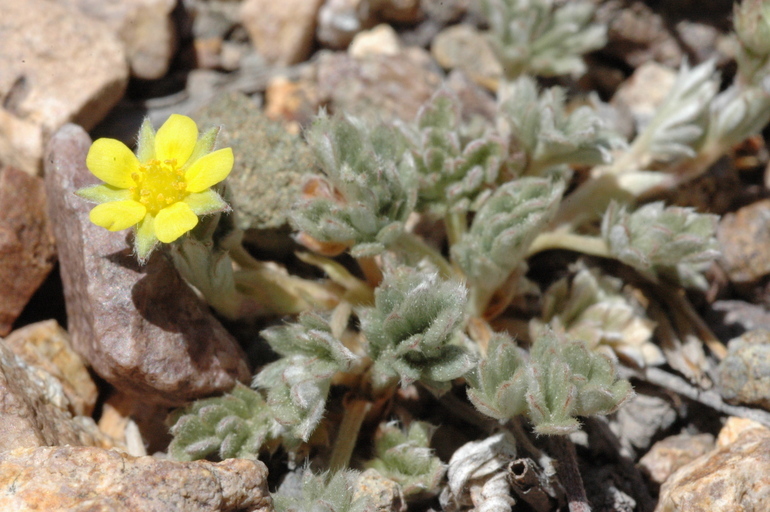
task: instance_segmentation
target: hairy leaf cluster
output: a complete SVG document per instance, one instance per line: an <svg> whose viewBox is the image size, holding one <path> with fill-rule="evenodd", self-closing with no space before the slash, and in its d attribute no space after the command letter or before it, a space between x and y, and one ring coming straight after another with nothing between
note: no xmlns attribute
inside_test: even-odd
<svg viewBox="0 0 770 512"><path fill-rule="evenodd" d="M338 372L349 370L358 358L334 336L326 319L314 313L302 313L296 323L267 329L261 334L276 352L282 356L279 360L265 366L254 379L254 386L267 389L267 402L276 420L287 428L294 437L307 441L323 416L332 378Z"/></svg>
<svg viewBox="0 0 770 512"><path fill-rule="evenodd" d="M375 438L374 459L367 462L366 467L375 469L384 476L394 481L400 485L405 497L416 495L434 494L438 491L440 482L445 472L445 466L438 457L434 455L429 446L434 427L424 422L417 421L412 423L406 431L402 430L396 423L392 422L380 425Z"/></svg>
<svg viewBox="0 0 770 512"><path fill-rule="evenodd" d="M633 394L629 381L618 379L613 361L604 354L592 351L582 342L561 339L552 332L546 331L532 344L528 362L511 338L503 335L493 337L487 357L480 362L475 372L470 375L471 386L468 392L469 399L483 413L495 418L504 420L523 413L528 417L538 434L563 435L575 431L579 428L578 416L584 416L611 413Z"/></svg>
<svg viewBox="0 0 770 512"><path fill-rule="evenodd" d="M611 204L605 214L602 224L602 235L614 257L633 267L652 280L661 279L685 286L705 289L707 284L702 272L719 254L715 233L718 215L700 214L691 208L677 207L665 207L662 201L645 205L632 212L616 203Z"/></svg>
<svg viewBox="0 0 770 512"><path fill-rule="evenodd" d="M419 111L414 123L401 126L411 146L417 170L419 193L418 209L444 213L448 210L461 211L472 209L487 196L498 179L507 149L502 139L489 130L471 139L462 125L459 100L449 89L440 89Z"/></svg>
<svg viewBox="0 0 770 512"><path fill-rule="evenodd" d="M169 453L175 460L188 461L214 456L224 459L229 458L256 458L263 444L271 438L272 414L260 393L238 383L230 393L217 397L199 400L184 408L176 410L170 418L173 439L169 447Z"/></svg>
<svg viewBox="0 0 770 512"><path fill-rule="evenodd" d="M372 369L372 380L375 388L384 389L400 381L402 387L418 381L439 391L448 389L450 381L463 375L473 364L473 359L467 350L459 344L462 340L462 333L467 291L461 283L441 280L436 273L425 272L402 266L386 274L383 281L375 293L375 306L361 312L361 328L368 341L368 354L374 362Z"/></svg>
<svg viewBox="0 0 770 512"><path fill-rule="evenodd" d="M489 22L488 40L503 68L505 76L511 80L525 73L547 76L553 76L569 74L576 75L584 74L586 68L582 58L583 54L603 47L606 43L607 26L591 23L595 7L591 2L574 1L558 4L552 0L482 0L481 7Z"/></svg>
<svg viewBox="0 0 770 512"><path fill-rule="evenodd" d="M586 105L580 106L570 112L566 108L566 92L562 87L555 86L540 92L534 79L526 75L501 86L498 95L498 128L513 149L523 152L526 163L522 172L529 174L540 174L554 167L566 164L575 165L591 165L606 164L611 161L611 151L625 146L625 140L606 125L593 108Z"/></svg>
<svg viewBox="0 0 770 512"><path fill-rule="evenodd" d="M413 210L417 199L414 162L401 133L391 126L380 124L373 127L357 118L320 114L307 134L307 139L325 176L307 186L305 197L292 217L295 228L316 240L325 243L340 244L341 248L349 247L354 256L371 256L382 251L402 233L406 219Z"/></svg>
<svg viewBox="0 0 770 512"><path fill-rule="evenodd" d="M452 249L452 257L463 271L470 282L494 289L504 282L510 273L522 262L531 243L539 232L551 218L559 204L565 186L560 182L553 183L549 178L524 177L507 183L499 187L482 206L476 215L470 229Z"/></svg>

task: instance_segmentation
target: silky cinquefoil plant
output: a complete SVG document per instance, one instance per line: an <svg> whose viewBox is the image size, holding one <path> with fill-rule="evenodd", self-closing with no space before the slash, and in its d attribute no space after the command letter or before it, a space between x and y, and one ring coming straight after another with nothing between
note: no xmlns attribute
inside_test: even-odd
<svg viewBox="0 0 770 512"><path fill-rule="evenodd" d="M667 99L631 140L625 140L599 112L598 100L572 97L576 87L540 87L536 76L579 75L584 69L582 55L603 45L607 28L592 22L593 3L540 0L484 0L489 25L487 35L508 77L496 90L496 112L483 121L466 119L460 99L443 87L409 120L397 123L366 121L342 113L321 113L304 134L320 172L309 177L290 217L296 240L308 250L297 257L323 271L327 278L310 281L252 258L242 246L225 205L178 234L171 253L182 273L220 313L235 317L250 309L280 319L259 336L279 357L257 369L252 389L238 388L228 395L198 402L174 415L172 455L178 458L249 456L280 446L291 453L293 463L305 455L312 467L331 468L335 475L305 477L303 492L282 487L279 510L356 510L349 467L373 467L410 499L440 491L443 465L429 449L428 413L410 407L418 400L429 399L463 417L470 411L459 389L466 385L468 400L480 413L477 423L496 425L525 444L529 429L558 443L580 428L582 418L612 413L633 395L629 382L618 377L618 364L646 367L671 360L650 317L666 326L665 312L654 310L662 295L676 293L680 304L690 305L680 288L704 288L706 268L717 258L716 216L650 199L700 176L739 141L760 131L770 119L770 98L767 93L769 45L761 43L769 18L757 2L747 1L735 9L740 48L738 74L723 90L714 62L683 64ZM539 272L546 257L532 258L551 250L565 251L552 261L587 262L559 270L547 288ZM135 193L95 163L93 171L110 186L96 191ZM183 163L178 164L185 190L200 188ZM573 450L559 459L559 467L577 469ZM123 227L141 226L148 213L144 212ZM218 185L214 193L226 199L226 186ZM164 226L162 208L151 215ZM154 140L166 141L162 128Z"/></svg>

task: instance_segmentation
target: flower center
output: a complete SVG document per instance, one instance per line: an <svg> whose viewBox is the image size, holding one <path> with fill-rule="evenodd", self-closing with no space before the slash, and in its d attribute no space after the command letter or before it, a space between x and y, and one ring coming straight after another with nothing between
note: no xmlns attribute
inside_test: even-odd
<svg viewBox="0 0 770 512"><path fill-rule="evenodd" d="M177 167L177 163L175 159L160 161L156 159L152 159L140 165L139 170L131 175L136 185L130 188L133 198L145 206L150 214L154 216L162 209L182 200L187 196L184 172Z"/></svg>

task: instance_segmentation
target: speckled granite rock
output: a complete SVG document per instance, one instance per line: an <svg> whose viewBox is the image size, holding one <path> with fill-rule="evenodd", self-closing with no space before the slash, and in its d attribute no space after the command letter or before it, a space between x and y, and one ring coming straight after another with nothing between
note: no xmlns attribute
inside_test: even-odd
<svg viewBox="0 0 770 512"><path fill-rule="evenodd" d="M162 254L156 252L145 267L140 267L131 253L126 232L110 232L91 223L88 214L92 206L72 193L79 188L97 181L85 167L85 159L91 140L79 126L66 125L52 139L48 147L46 162L46 182L50 211L57 243L70 332L74 347L99 375L122 391L140 396L148 403L179 405L193 399L230 390L237 380L247 381L250 376L243 351Z"/></svg>
<svg viewBox="0 0 770 512"><path fill-rule="evenodd" d="M244 0L241 9L241 20L248 32L255 47L269 62L280 65L289 65L304 61L309 55L312 48L316 17L323 0Z"/></svg>
<svg viewBox="0 0 770 512"><path fill-rule="evenodd" d="M240 459L231 459L218 463L199 461L183 463L156 459L152 457L135 457L116 451L82 447L59 447L55 448L21 449L0 454L0 509L18 512L32 510L83 512L89 511L196 512L272 512L273 506L267 488L267 469L262 462Z"/></svg>
<svg viewBox="0 0 770 512"><path fill-rule="evenodd" d="M770 273L770 200L766 199L751 204L740 209L734 213L730 213L722 217L718 226L717 235L722 253L721 262L731 281L739 283L752 282Z"/></svg>

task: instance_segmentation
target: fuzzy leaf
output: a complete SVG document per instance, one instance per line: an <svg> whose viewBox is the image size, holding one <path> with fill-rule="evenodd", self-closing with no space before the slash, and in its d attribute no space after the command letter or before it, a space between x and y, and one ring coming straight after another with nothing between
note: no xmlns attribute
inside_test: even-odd
<svg viewBox="0 0 770 512"><path fill-rule="evenodd" d="M632 266L650 279L661 278L681 285L705 289L707 283L701 273L719 254L715 232L718 215L696 213L693 208L665 207L662 202L646 204L632 213L613 202L606 211L602 224L602 234L612 254L621 261Z"/></svg>
<svg viewBox="0 0 770 512"><path fill-rule="evenodd" d="M580 76L585 70L582 54L601 48L606 42L606 26L591 23L594 7L590 2L576 1L558 4L552 0L482 0L481 6L490 24L489 41L508 78L513 79L526 72L547 76L570 74Z"/></svg>
<svg viewBox="0 0 770 512"><path fill-rule="evenodd" d="M230 458L256 458L261 447L270 437L271 419L270 411L260 394L238 383L231 393L218 397L199 400L184 408L176 410L169 419L174 424L170 429L173 439L169 446L169 454L176 460L187 461L200 459L215 455L221 459Z"/></svg>
<svg viewBox="0 0 770 512"><path fill-rule="evenodd" d="M368 510L368 501L364 498L354 499L354 491L358 474L354 471L341 471L331 474L314 475L310 470L305 470L300 482L294 482L290 479L286 479L277 492L272 495L276 512L364 512Z"/></svg>
<svg viewBox="0 0 770 512"><path fill-rule="evenodd" d="M477 198L484 197L484 192L490 190L497 181L506 151L502 139L487 130L472 140L464 136L461 124L459 99L448 89L440 89L421 108L413 124L400 126L411 146L416 166L419 191L418 208L431 210L441 214L448 210L461 211L471 208Z"/></svg>
<svg viewBox="0 0 770 512"><path fill-rule="evenodd" d="M284 357L265 366L254 378L254 386L267 389L267 401L278 423L289 428L294 437L307 441L322 418L332 378L338 372L350 370L357 360L356 356L332 335L328 320L314 313L302 313L297 323L267 329L261 333L274 350Z"/></svg>
<svg viewBox="0 0 770 512"><path fill-rule="evenodd" d="M374 468L384 476L398 483L402 488L405 497L416 495L435 494L443 477L445 469L439 458L433 455L429 446L433 428L429 424L422 422L413 422L407 431L402 431L395 422L380 425L375 440L375 458L365 464L366 468Z"/></svg>
<svg viewBox="0 0 770 512"><path fill-rule="evenodd" d="M526 363L521 351L516 345L512 338L503 334L496 333L490 341L487 357L480 361L477 368L468 378L471 385L467 392L469 399L478 410L487 415L500 420L509 419L526 411L525 397L528 383L526 372Z"/></svg>
<svg viewBox="0 0 770 512"><path fill-rule="evenodd" d="M530 244L552 216L558 206L564 187L561 182L554 183L544 178L523 178L501 185L478 211L469 230L458 243L452 246L451 253L454 260L461 268L471 283L490 289L495 289L501 285L512 271L522 262Z"/></svg>
<svg viewBox="0 0 770 512"><path fill-rule="evenodd" d="M568 113L566 103L566 91L560 87L552 87L539 94L535 80L528 76L523 76L515 81L502 86L499 93L498 114L498 128L512 147L519 147L526 155L527 163L525 172L529 174L540 174L549 169L563 164L578 165L592 165L610 163L612 150L625 147L625 139L610 129L594 110L588 106L581 106Z"/></svg>
<svg viewBox="0 0 770 512"><path fill-rule="evenodd" d="M403 387L417 380L437 390L447 390L449 381L464 374L474 363L468 351L453 343L463 337L462 330L466 293L465 287L459 283L441 280L437 274L418 271L408 267L399 267L385 275L382 283L375 292L375 306L361 311L361 326L368 342L368 352L374 363L372 373L375 386L381 389L389 386L400 380Z"/></svg>
<svg viewBox="0 0 770 512"><path fill-rule="evenodd" d="M417 196L414 184L415 178L414 162L406 148L403 136L395 129L382 125L371 128L362 121L351 117L331 117L321 114L306 135L325 176L324 185L314 182L312 187L306 187L305 196L292 218L295 228L321 242L349 246L354 256L370 256L380 252L400 235L405 221L414 208Z"/></svg>

